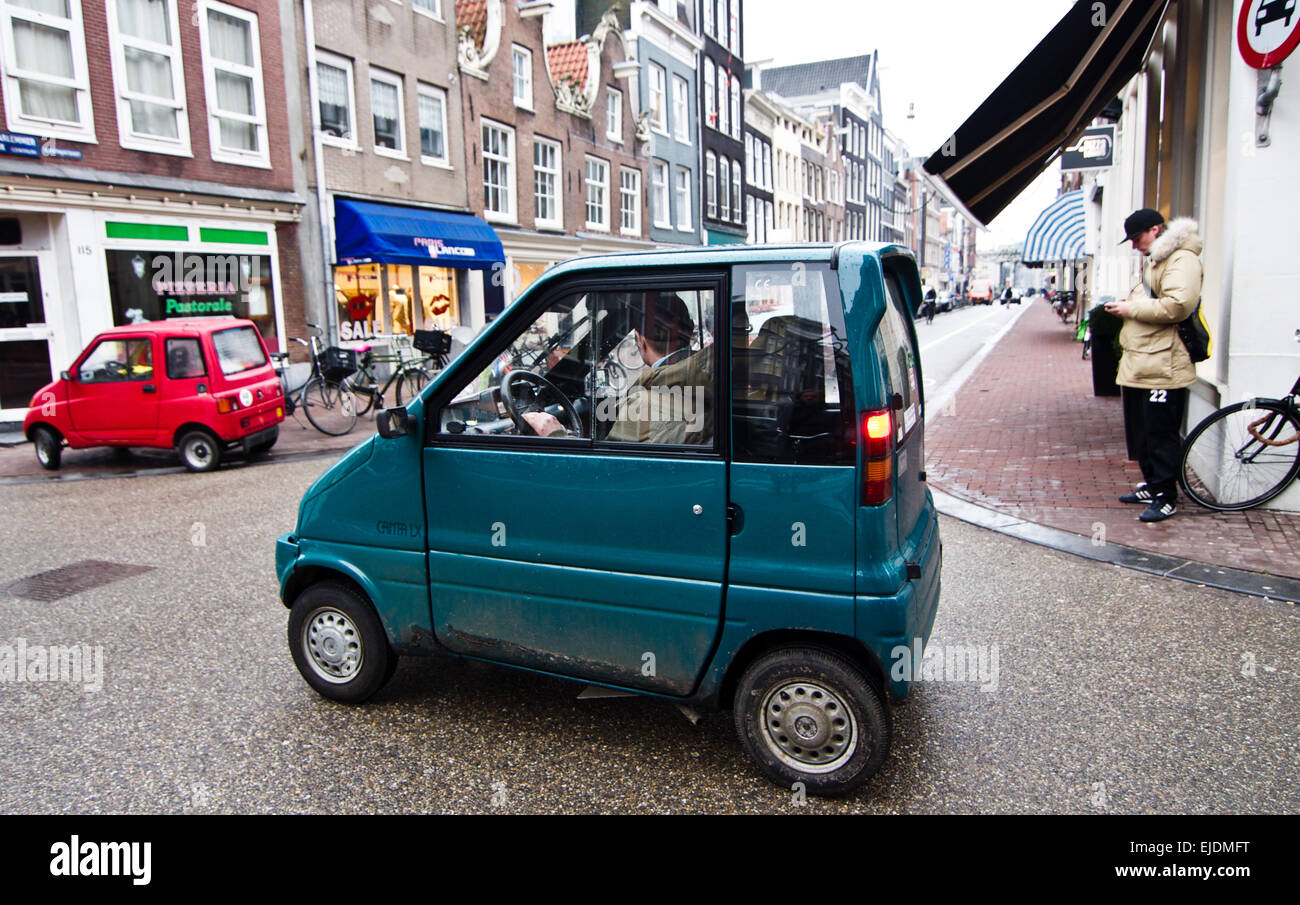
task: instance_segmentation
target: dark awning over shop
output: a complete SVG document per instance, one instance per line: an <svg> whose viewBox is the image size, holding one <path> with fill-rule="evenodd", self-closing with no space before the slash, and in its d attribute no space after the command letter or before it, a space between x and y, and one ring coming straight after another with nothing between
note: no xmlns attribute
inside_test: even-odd
<svg viewBox="0 0 1300 905"><path fill-rule="evenodd" d="M1141 69L1169 0L1108 0L1104 2L1078 2L988 98L925 163L925 170L942 179L978 221L987 224L1042 172L1114 98L1123 85Z"/></svg>
<svg viewBox="0 0 1300 905"><path fill-rule="evenodd" d="M335 198L336 251L339 264L384 263L486 269L502 265L505 259L501 242L491 227L476 216L417 208Z"/></svg>

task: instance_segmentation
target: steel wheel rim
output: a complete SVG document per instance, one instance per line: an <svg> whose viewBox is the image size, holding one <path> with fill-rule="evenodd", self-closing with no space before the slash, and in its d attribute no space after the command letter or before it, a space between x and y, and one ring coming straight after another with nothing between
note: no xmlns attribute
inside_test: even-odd
<svg viewBox="0 0 1300 905"><path fill-rule="evenodd" d="M206 440L199 440L186 445L186 456L190 463L196 466L205 466L210 463L212 456L212 451L210 443Z"/></svg>
<svg viewBox="0 0 1300 905"><path fill-rule="evenodd" d="M41 464L48 464L52 461L53 455L53 443L43 434L37 438L36 447L36 453Z"/></svg>
<svg viewBox="0 0 1300 905"><path fill-rule="evenodd" d="M314 611L305 622L302 631L302 647L312 671L323 680L332 684L344 684L354 679L364 664L364 652L359 628L349 617L338 609L328 607Z"/></svg>
<svg viewBox="0 0 1300 905"><path fill-rule="evenodd" d="M800 680L785 682L773 689L764 699L761 714L763 740L773 755L784 764L800 772L819 774L833 772L849 761L855 753L859 730L856 719L842 696L820 682Z"/></svg>

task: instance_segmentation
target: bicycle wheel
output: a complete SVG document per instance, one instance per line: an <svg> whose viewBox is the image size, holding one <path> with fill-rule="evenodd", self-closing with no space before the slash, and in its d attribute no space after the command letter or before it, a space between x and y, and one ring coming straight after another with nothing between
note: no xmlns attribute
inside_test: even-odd
<svg viewBox="0 0 1300 905"><path fill-rule="evenodd" d="M396 384L396 402L400 406L417 397L430 380L429 376L424 370L417 368L410 368L402 372Z"/></svg>
<svg viewBox="0 0 1300 905"><path fill-rule="evenodd" d="M378 398L378 388L361 377L360 371L340 382L344 387L351 391L354 397L356 411L358 415L365 415L370 411L371 407L375 405Z"/></svg>
<svg viewBox="0 0 1300 905"><path fill-rule="evenodd" d="M1221 408L1198 424L1184 443L1179 482L1186 495L1204 507L1219 511L1237 511L1255 507L1279 495L1300 471L1300 419L1295 411L1284 404L1264 401L1239 403Z"/></svg>
<svg viewBox="0 0 1300 905"><path fill-rule="evenodd" d="M355 398L350 390L334 381L318 377L312 379L304 388L302 396L304 412L307 418L316 429L328 435L337 436L349 433L356 423L357 417Z"/></svg>

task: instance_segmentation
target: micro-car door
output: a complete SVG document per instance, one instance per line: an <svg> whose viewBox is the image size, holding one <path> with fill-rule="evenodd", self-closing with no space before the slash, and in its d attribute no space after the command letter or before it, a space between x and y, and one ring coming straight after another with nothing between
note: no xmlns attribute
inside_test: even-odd
<svg viewBox="0 0 1300 905"><path fill-rule="evenodd" d="M717 450L715 307L723 281L711 276L673 282L608 278L588 284L573 283L524 303L495 334L499 338L466 360L429 401L432 421L424 458L432 618L439 642L457 652L589 680L685 696L695 687L719 630L726 551L726 464Z"/></svg>
<svg viewBox="0 0 1300 905"><path fill-rule="evenodd" d="M98 340L73 370L68 388L69 416L75 431L87 440L108 443L152 440L158 420L157 378L154 369L155 338L148 333L139 336L116 335Z"/></svg>
<svg viewBox="0 0 1300 905"><path fill-rule="evenodd" d="M782 612L786 623L852 634L854 629L855 522L858 499L856 483L856 417L851 360L838 282L828 263L822 261L734 266L731 281L732 300L731 387L732 433L731 500L733 515L728 581L728 618L750 613Z"/></svg>

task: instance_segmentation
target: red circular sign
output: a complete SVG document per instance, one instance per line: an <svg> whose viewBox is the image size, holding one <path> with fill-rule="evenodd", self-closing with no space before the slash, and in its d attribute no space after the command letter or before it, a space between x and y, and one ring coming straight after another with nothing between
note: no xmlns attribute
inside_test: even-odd
<svg viewBox="0 0 1300 905"><path fill-rule="evenodd" d="M1241 8L1237 31L1237 41L1240 53L1247 64L1255 69L1267 69L1278 65L1290 55L1300 43L1300 0L1247 0Z"/></svg>

